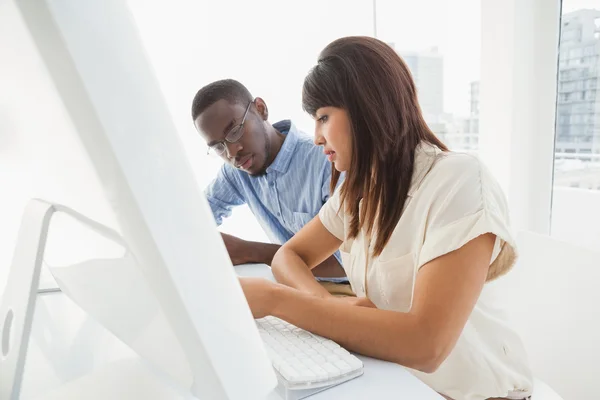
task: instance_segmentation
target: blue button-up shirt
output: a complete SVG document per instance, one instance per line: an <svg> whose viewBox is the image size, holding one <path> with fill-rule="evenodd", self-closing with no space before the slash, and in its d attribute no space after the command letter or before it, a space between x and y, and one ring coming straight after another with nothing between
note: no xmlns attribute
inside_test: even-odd
<svg viewBox="0 0 600 400"><path fill-rule="evenodd" d="M218 226L224 217L231 216L232 208L246 203L271 241L277 244L282 244L286 242L317 214L330 195L331 165L321 149L315 145L310 137L296 129L289 119L272 125L280 132L286 135L280 151L263 176L252 176L226 163L222 166L215 180L206 188L205 193ZM341 264L339 253L335 253L336 257Z"/></svg>

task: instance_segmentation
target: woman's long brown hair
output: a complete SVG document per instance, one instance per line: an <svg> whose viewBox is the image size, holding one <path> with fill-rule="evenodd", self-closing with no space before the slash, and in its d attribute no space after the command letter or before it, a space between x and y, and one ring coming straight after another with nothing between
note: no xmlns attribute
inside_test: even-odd
<svg viewBox="0 0 600 400"><path fill-rule="evenodd" d="M408 195L414 168L415 150L421 142L427 142L447 152L446 147L427 126L418 104L416 88L409 69L399 55L385 43L371 37L345 37L330 43L321 53L317 64L305 79L302 98L304 110L314 116L321 107L336 107L346 110L350 119L353 143L351 166L340 189L341 206L351 217L348 238L355 238L360 230L364 227L368 236L375 237L374 256L380 255L390 238L401 216ZM332 167L331 191L336 187L340 173ZM363 203L359 209L361 199Z"/></svg>

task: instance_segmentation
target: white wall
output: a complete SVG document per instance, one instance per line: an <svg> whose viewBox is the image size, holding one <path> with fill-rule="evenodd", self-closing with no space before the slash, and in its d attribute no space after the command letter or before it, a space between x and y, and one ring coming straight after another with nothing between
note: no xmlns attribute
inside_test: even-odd
<svg viewBox="0 0 600 400"><path fill-rule="evenodd" d="M353 2L351 7L341 0L322 2L315 0L296 2L283 2L272 0L245 2L188 1L150 2L143 0L128 0L135 19L176 123L190 151L190 155L197 163L201 183L207 183L213 175L201 167L218 164L204 158L204 152L196 148L202 145L193 128L190 112L192 98L200 87L218 79L229 78L237 79L247 86L254 95L264 98L269 108L271 122L286 118L294 119L298 126L312 135L313 121L301 110L301 94L302 82L308 71L316 62L319 51L333 39L350 34L368 35L372 33L371 2L364 0Z"/></svg>
<svg viewBox="0 0 600 400"><path fill-rule="evenodd" d="M0 200L0 294L4 290L22 213L29 199L35 197L66 204L101 222L116 228L116 223L91 166L76 136L71 124L32 42L12 1L2 1L0 5L0 94L0 181L2 186Z"/></svg>
<svg viewBox="0 0 600 400"><path fill-rule="evenodd" d="M557 239L596 250L600 249L600 191L595 191L582 189L559 187L554 187L552 207L552 215L551 236Z"/></svg>

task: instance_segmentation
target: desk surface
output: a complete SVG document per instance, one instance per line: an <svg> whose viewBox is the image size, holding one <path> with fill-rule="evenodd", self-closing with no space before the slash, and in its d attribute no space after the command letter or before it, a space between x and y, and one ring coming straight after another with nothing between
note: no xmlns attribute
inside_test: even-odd
<svg viewBox="0 0 600 400"><path fill-rule="evenodd" d="M90 400L101 399L128 400L132 399L165 400L194 400L191 396L164 380L156 379L160 372L154 370L121 342L61 293L39 295L25 369L21 399L67 400L85 398ZM440 396L399 365L359 355L364 364L364 375L358 378L312 396L310 400L323 400L330 399L401 398L431 400L440 400ZM238 274L244 276L258 276L272 278L269 267L263 265L236 266ZM267 400L278 400L279 396L274 393Z"/></svg>

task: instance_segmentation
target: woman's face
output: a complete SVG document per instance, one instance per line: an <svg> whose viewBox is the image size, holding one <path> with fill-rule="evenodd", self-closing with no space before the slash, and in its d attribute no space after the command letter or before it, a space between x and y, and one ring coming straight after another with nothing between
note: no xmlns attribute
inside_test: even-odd
<svg viewBox="0 0 600 400"><path fill-rule="evenodd" d="M339 172L347 171L351 163L352 155L352 141L351 124L346 110L334 107L322 107L316 111L314 118L315 120L315 135L314 144L324 147L324 152L327 156L329 160Z"/></svg>

